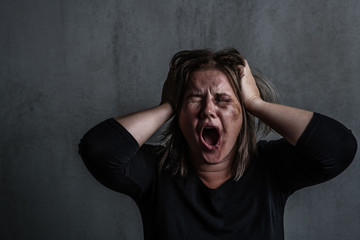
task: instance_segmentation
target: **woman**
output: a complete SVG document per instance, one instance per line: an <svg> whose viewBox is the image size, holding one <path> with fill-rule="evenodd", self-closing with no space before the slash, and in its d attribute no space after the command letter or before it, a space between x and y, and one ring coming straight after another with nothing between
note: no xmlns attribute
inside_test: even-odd
<svg viewBox="0 0 360 240"><path fill-rule="evenodd" d="M340 123L320 114L273 103L273 92L269 84L259 75L253 75L248 64L234 48L216 52L206 50L182 51L175 55L170 64L170 70L163 88L162 103L157 107L125 116L107 120L97 125L86 134L80 144L80 152L90 172L104 185L132 197L138 205L143 219L145 239L284 239L283 216L286 200L296 190L326 181L341 173L351 162L356 152L357 144L351 132ZM284 137L276 141L261 141L257 143L254 116ZM173 116L164 136L165 146L161 147L144 144L150 136Z"/></svg>

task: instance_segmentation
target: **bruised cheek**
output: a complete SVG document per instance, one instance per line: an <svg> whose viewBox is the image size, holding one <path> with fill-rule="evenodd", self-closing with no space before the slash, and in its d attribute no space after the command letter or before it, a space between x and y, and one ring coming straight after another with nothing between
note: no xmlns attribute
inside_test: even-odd
<svg viewBox="0 0 360 240"><path fill-rule="evenodd" d="M228 137L228 141L232 144L232 147L236 146L234 145L241 131L243 124L242 109L240 105L241 104L232 104L232 105L229 109L227 117L226 115L227 120L225 124L226 128L225 129L226 136Z"/></svg>
<svg viewBox="0 0 360 240"><path fill-rule="evenodd" d="M227 114L229 118L230 117L233 121L241 121L242 119L242 110L240 105L232 103L231 106L230 104L227 110Z"/></svg>
<svg viewBox="0 0 360 240"><path fill-rule="evenodd" d="M240 104L231 104L228 109L226 118L228 119L227 122L227 131L229 134L229 131L236 135L238 135L241 130L243 121L242 114L242 110Z"/></svg>

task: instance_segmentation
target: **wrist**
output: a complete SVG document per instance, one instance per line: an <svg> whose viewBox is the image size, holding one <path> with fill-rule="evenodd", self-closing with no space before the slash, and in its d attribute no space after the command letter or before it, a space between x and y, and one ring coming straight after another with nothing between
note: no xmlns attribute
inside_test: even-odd
<svg viewBox="0 0 360 240"><path fill-rule="evenodd" d="M250 99L244 103L244 106L247 111L256 116L261 110L266 103L267 102L263 101L260 97L255 97L251 99Z"/></svg>
<svg viewBox="0 0 360 240"><path fill-rule="evenodd" d="M169 102L165 102L161 103L158 107L164 115L167 120L169 120L174 114L174 110L172 106Z"/></svg>

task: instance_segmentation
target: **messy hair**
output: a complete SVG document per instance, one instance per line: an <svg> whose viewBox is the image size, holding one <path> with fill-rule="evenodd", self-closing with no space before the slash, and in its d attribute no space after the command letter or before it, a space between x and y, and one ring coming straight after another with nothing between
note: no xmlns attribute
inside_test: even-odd
<svg viewBox="0 0 360 240"><path fill-rule="evenodd" d="M181 51L174 55L170 63L170 67L167 80L176 82L177 90L175 98L174 109L175 114L168 126L163 132L162 139L165 145L162 158L160 162L160 170L167 169L171 169L174 175L179 174L182 176L186 175L190 166L187 143L180 129L178 118L186 89L192 73L198 70L217 69L221 70L227 77L236 96L241 104L242 112L242 127L235 144L235 151L230 170L236 181L242 176L250 160L256 152L256 137L258 132L265 136L271 131L270 127L266 125L257 119L257 124L253 115L247 112L241 99L241 72L238 68L238 65L245 65L244 59L236 49L231 48L218 51L213 51L208 49L196 50L190 50ZM271 85L259 71L252 69L252 73L254 77L262 99L268 102L275 102L276 98L276 94Z"/></svg>

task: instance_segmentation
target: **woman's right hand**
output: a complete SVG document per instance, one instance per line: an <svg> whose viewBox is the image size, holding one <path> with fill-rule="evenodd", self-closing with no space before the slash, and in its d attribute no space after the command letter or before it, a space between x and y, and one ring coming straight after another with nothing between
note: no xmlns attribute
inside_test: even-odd
<svg viewBox="0 0 360 240"><path fill-rule="evenodd" d="M162 92L161 103L159 104L169 103L175 111L176 102L177 90L176 84L176 80L174 75L172 71L170 70L168 74L167 78L163 85Z"/></svg>
<svg viewBox="0 0 360 240"><path fill-rule="evenodd" d="M176 86L175 81L171 76L170 78L170 72L163 86L161 101L160 105L155 107L123 116L115 118L129 133L133 136L140 146L146 142L154 132L158 129L168 120L173 116L175 107L176 97Z"/></svg>

